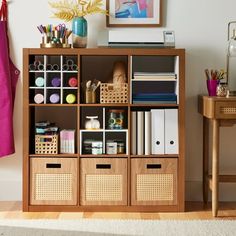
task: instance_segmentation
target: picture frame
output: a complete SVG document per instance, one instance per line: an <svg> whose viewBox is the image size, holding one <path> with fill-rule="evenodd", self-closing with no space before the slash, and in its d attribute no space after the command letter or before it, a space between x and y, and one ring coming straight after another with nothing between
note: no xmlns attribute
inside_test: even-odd
<svg viewBox="0 0 236 236"><path fill-rule="evenodd" d="M162 0L106 0L106 9L109 14L106 18L106 23L107 27L158 27L162 26Z"/></svg>

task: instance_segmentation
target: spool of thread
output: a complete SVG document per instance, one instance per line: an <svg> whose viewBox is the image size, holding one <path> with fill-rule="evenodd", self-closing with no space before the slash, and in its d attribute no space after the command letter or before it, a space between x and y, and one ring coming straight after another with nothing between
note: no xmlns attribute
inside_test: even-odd
<svg viewBox="0 0 236 236"><path fill-rule="evenodd" d="M69 69L69 65L67 64L63 64L62 69L64 71L68 71Z"/></svg>
<svg viewBox="0 0 236 236"><path fill-rule="evenodd" d="M50 95L49 99L51 103L55 103L54 104L59 102L60 101L60 97L59 94L55 93L54 93Z"/></svg>
<svg viewBox="0 0 236 236"><path fill-rule="evenodd" d="M66 102L70 104L71 104L75 103L76 99L76 96L73 94L68 94L66 97Z"/></svg>
<svg viewBox="0 0 236 236"><path fill-rule="evenodd" d="M35 80L35 85L38 87L43 87L44 85L44 78L42 77L37 77Z"/></svg>
<svg viewBox="0 0 236 236"><path fill-rule="evenodd" d="M68 82L69 86L72 87L76 87L78 83L77 78L75 77L71 77Z"/></svg>
<svg viewBox="0 0 236 236"><path fill-rule="evenodd" d="M36 66L34 64L30 64L29 66L29 70L32 71L36 70Z"/></svg>
<svg viewBox="0 0 236 236"><path fill-rule="evenodd" d="M75 63L74 62L72 59L68 59L66 62L67 65L71 66Z"/></svg>
<svg viewBox="0 0 236 236"><path fill-rule="evenodd" d="M71 65L71 70L73 71L77 71L78 70L78 66L76 64L72 64L74 65Z"/></svg>
<svg viewBox="0 0 236 236"><path fill-rule="evenodd" d="M43 71L45 68L43 64L39 64L38 66L38 70Z"/></svg>
<svg viewBox="0 0 236 236"><path fill-rule="evenodd" d="M52 64L47 64L46 69L49 71L53 70L53 68Z"/></svg>
<svg viewBox="0 0 236 236"><path fill-rule="evenodd" d="M58 71L60 69L58 64L54 64L52 67L53 70Z"/></svg>
<svg viewBox="0 0 236 236"><path fill-rule="evenodd" d="M55 77L55 79L54 77L51 81L51 85L54 87L59 87L61 85L61 81L60 78Z"/></svg>
<svg viewBox="0 0 236 236"><path fill-rule="evenodd" d="M40 104L44 102L44 96L41 94L39 93L34 96L34 101L36 104Z"/></svg>

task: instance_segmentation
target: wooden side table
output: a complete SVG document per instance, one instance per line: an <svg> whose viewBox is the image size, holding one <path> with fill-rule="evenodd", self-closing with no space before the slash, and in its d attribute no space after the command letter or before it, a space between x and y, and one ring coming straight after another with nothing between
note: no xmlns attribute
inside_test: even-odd
<svg viewBox="0 0 236 236"><path fill-rule="evenodd" d="M198 101L198 111L203 117L203 199L206 204L208 200L208 189L210 188L212 191L212 213L215 218L218 212L218 204L219 186L219 182L236 182L236 175L219 175L219 137L220 127L229 126L233 126L236 122L236 97L224 98L226 97L218 97L200 96L199 94ZM209 127L210 123L212 124L212 148L213 149L209 150ZM209 175L209 152L210 151L212 158L212 175Z"/></svg>

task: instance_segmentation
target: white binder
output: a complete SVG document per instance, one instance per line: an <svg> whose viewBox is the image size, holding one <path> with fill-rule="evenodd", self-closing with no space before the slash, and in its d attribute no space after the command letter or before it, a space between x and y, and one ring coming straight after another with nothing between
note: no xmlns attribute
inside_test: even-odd
<svg viewBox="0 0 236 236"><path fill-rule="evenodd" d="M136 141L137 137L137 113L136 111L132 111L131 114L131 123L132 121L131 128L131 141L132 139L131 146L132 144L131 149L131 153L132 155L136 155L137 154L137 150L136 146L137 147L136 143L137 139Z"/></svg>
<svg viewBox="0 0 236 236"><path fill-rule="evenodd" d="M165 141L164 136L165 131L164 127L165 123L164 109L154 109L152 110L151 111L151 115L152 133L152 154L164 154L165 149L165 145L164 142Z"/></svg>
<svg viewBox="0 0 236 236"><path fill-rule="evenodd" d="M151 153L151 112L149 111L145 111L144 124L144 154L146 155L150 155Z"/></svg>
<svg viewBox="0 0 236 236"><path fill-rule="evenodd" d="M165 109L165 154L177 154L179 153L179 149L178 130L178 109Z"/></svg>
<svg viewBox="0 0 236 236"><path fill-rule="evenodd" d="M137 111L137 155L143 155L144 153L144 112L142 111Z"/></svg>

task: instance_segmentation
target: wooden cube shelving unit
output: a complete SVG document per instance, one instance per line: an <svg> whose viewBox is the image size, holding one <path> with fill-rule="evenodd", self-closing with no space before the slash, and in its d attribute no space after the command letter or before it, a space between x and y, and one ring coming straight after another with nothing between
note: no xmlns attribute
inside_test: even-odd
<svg viewBox="0 0 236 236"><path fill-rule="evenodd" d="M61 49L43 49L25 48L23 52L24 75L23 110L24 119L23 124L23 211L109 211L154 212L164 211L175 212L184 211L185 193L185 49L117 48ZM177 109L178 148L176 153L145 154L139 155L132 152L132 142L137 137L132 137L132 111L150 111L154 109ZM44 154L35 154L35 122L46 120L54 122L62 129L75 129L75 154L70 154ZM85 89L87 80L99 79L102 83L112 83L113 64L119 60L126 65L126 72L128 87L128 103L100 103L100 92L96 92L96 104L85 104ZM169 93L171 89L176 93L176 102L134 103L133 94L162 92ZM108 113L110 109L124 110L124 127L119 130L112 130L107 127ZM177 76L174 82L169 81L159 81L142 79L138 80L133 79L135 72L158 73L173 73ZM102 154L95 155L84 153L83 145L84 140L94 138L103 143ZM121 140L125 144L124 153L118 154L106 154L106 142L111 139ZM84 123L88 115L98 115L101 126L99 130L86 131ZM41 191L48 191L50 178L56 183L55 188L59 193L46 192L41 199L34 196L42 196L36 192L38 187ZM74 62L75 66L70 70L63 70L68 67L63 65L69 60ZM59 99L57 103L51 103L50 95L57 92ZM69 87L68 82L72 77L77 79L78 83L75 87ZM44 100L40 103L35 103L34 96L39 93L43 96ZM44 83L41 87L36 85L35 79L42 76ZM67 97L68 93L75 97L74 103L68 103ZM60 78L60 83L55 87L51 81L55 78ZM36 181L39 176L46 176L45 183ZM31 66L34 62L41 63L40 70ZM59 70L48 70L53 64ZM64 178L61 186L60 175ZM67 182L74 185L66 186ZM63 200L66 191L67 196ZM62 172L65 167L66 173Z"/></svg>

